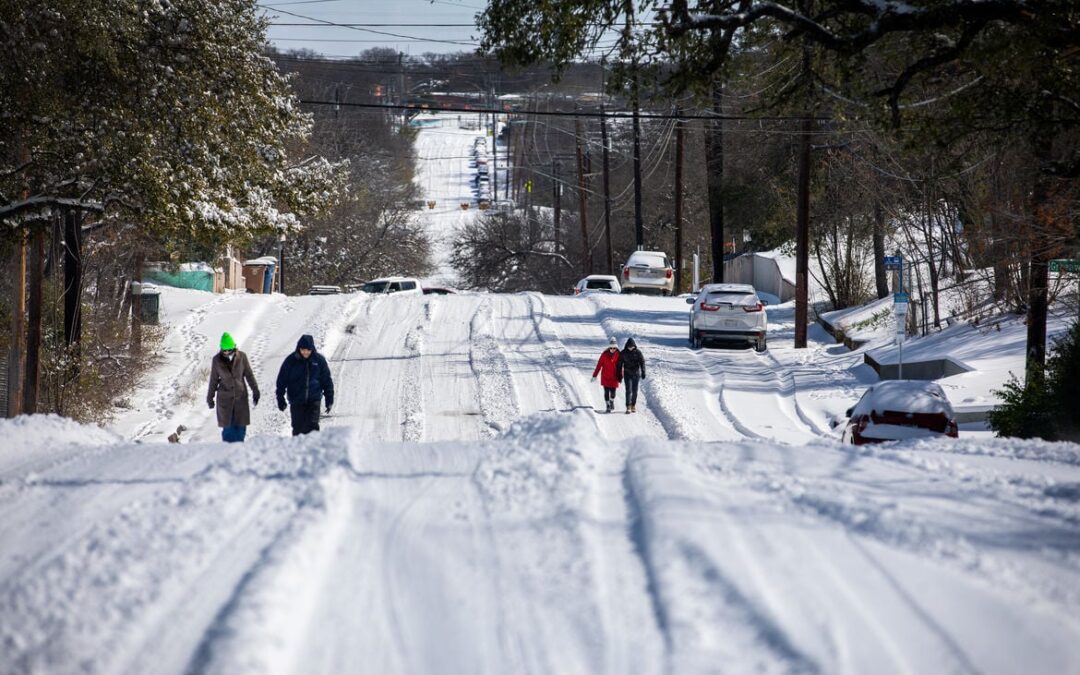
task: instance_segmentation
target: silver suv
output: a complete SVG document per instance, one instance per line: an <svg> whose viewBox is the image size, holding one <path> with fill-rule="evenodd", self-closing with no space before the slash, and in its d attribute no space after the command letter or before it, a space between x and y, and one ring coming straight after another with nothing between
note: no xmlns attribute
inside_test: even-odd
<svg viewBox="0 0 1080 675"><path fill-rule="evenodd" d="M767 316L764 308L765 304L758 296L754 288L746 284L723 284L706 284L695 298L688 298L686 302L693 305L690 313L689 328L689 341L694 348L700 348L705 341L710 339L751 343L758 352L766 351Z"/></svg>

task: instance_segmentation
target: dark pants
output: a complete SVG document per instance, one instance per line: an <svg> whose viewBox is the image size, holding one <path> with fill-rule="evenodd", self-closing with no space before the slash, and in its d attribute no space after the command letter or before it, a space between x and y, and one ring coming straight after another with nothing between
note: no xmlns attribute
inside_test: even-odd
<svg viewBox="0 0 1080 675"><path fill-rule="evenodd" d="M246 435L246 426L240 426L235 424L235 418L230 418L230 425L223 428L221 432L222 438L223 441L228 443L239 442L244 442Z"/></svg>
<svg viewBox="0 0 1080 675"><path fill-rule="evenodd" d="M307 403L290 405L290 411L293 436L305 434L320 430L319 422L320 418L320 406L321 400Z"/></svg>
<svg viewBox="0 0 1080 675"><path fill-rule="evenodd" d="M614 402L616 395L616 388L612 387L604 387L604 396L606 404L609 401Z"/></svg>
<svg viewBox="0 0 1080 675"><path fill-rule="evenodd" d="M640 376L638 375L624 374L624 379L626 403L627 406L636 405L636 404L640 381Z"/></svg>

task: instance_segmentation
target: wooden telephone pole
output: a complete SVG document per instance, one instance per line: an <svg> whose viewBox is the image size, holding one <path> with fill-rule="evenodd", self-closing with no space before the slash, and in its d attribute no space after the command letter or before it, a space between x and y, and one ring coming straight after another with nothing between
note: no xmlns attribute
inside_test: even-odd
<svg viewBox="0 0 1080 675"><path fill-rule="evenodd" d="M676 146L675 169L675 232L676 236L675 253L675 289L674 294L680 294L682 289L683 249L683 175L684 145L683 126L680 109L676 109Z"/></svg>
<svg viewBox="0 0 1080 675"><path fill-rule="evenodd" d="M582 129L580 117L575 117L576 157L578 176L579 210L579 219L582 241L582 270L584 275L592 274L592 258L588 238L588 223L586 181L582 149Z"/></svg>

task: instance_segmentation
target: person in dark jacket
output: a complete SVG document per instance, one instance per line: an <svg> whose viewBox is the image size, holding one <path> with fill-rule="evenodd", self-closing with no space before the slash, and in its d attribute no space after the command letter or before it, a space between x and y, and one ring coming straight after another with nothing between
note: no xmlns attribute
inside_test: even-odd
<svg viewBox="0 0 1080 675"><path fill-rule="evenodd" d="M640 381L646 378L645 360L643 355L632 338L628 338L625 343L617 367L618 378L625 383L626 413L636 412L636 404Z"/></svg>
<svg viewBox="0 0 1080 675"><path fill-rule="evenodd" d="M302 335L297 344L296 350L285 359L280 369L276 383L276 396L279 410L285 411L287 403L290 408L292 431L294 436L319 430L320 404L325 396L325 411L329 413L334 403L334 390L330 370L325 358L315 350L314 338L310 335Z"/></svg>
<svg viewBox="0 0 1080 675"><path fill-rule="evenodd" d="M595 382L598 374L604 391L605 406L608 413L613 412L616 390L619 385L618 366L620 356L616 340L613 336L609 341L609 348L603 352L599 358L592 377Z"/></svg>
<svg viewBox="0 0 1080 675"><path fill-rule="evenodd" d="M212 359L207 397L207 402L210 409L216 409L217 422L222 431L222 440L226 442L243 442L246 436L246 428L250 423L250 410L248 404L248 388L250 387L252 398L252 404L257 406L260 394L251 366L245 353L238 350L234 338L227 332L222 335L220 342L220 351Z"/></svg>

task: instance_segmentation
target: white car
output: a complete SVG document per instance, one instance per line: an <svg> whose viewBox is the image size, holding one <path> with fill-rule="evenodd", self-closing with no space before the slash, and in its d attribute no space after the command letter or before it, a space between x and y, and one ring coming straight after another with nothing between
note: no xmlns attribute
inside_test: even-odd
<svg viewBox="0 0 1080 675"><path fill-rule="evenodd" d="M369 280L363 285L362 290L367 293L382 294L423 295L422 287L417 279L397 276Z"/></svg>
<svg viewBox="0 0 1080 675"><path fill-rule="evenodd" d="M695 298L688 298L686 302L692 305L689 323L689 341L694 348L700 348L706 340L719 340L751 343L758 352L766 351L767 317L764 303L751 285L722 283L705 285Z"/></svg>
<svg viewBox="0 0 1080 675"><path fill-rule="evenodd" d="M621 287L617 277L610 275L591 275L577 282L574 288L574 294L577 295L587 291L592 291L614 293L621 293Z"/></svg>
<svg viewBox="0 0 1080 675"><path fill-rule="evenodd" d="M674 282L673 269L666 254L662 252L648 251L635 251L631 255L622 269L622 279L621 284L624 292L655 292L666 296L672 294Z"/></svg>

